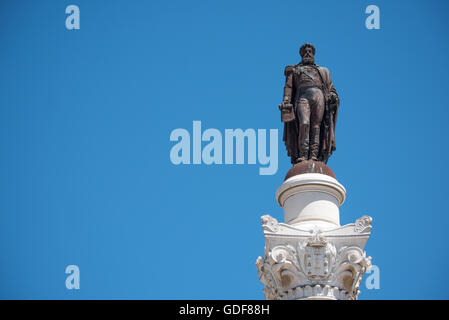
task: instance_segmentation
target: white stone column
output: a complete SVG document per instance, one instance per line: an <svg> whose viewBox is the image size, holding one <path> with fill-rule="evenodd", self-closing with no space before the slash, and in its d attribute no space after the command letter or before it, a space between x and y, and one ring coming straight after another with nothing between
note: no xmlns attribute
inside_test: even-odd
<svg viewBox="0 0 449 320"><path fill-rule="evenodd" d="M316 173L307 173L294 176L285 181L278 189L276 193L276 199L278 203L284 210L284 222L299 227L317 223L325 228L331 228L336 226L340 226L339 208L343 203L346 197L346 189L335 179L327 175Z"/></svg>
<svg viewBox="0 0 449 320"><path fill-rule="evenodd" d="M258 257L256 264L260 280L265 284L264 292L267 299L357 299L359 288L363 275L371 267L371 257L366 257L364 247L370 235L372 217L365 216L359 219L355 223L341 226L339 208L345 200L346 190L336 179L328 175L319 173L305 173L291 176L279 187L276 193L276 199L278 203L284 210L284 223L280 223L269 215L262 216L262 223L265 239L264 257Z"/></svg>

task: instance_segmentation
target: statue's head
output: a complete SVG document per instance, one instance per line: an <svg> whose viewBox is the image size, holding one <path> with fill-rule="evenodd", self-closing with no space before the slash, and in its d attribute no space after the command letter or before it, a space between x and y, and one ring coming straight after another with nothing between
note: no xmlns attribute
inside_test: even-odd
<svg viewBox="0 0 449 320"><path fill-rule="evenodd" d="M302 58L302 63L305 64L312 64L314 63L315 47L310 43L304 43L306 44L302 45L299 51L300 54Z"/></svg>

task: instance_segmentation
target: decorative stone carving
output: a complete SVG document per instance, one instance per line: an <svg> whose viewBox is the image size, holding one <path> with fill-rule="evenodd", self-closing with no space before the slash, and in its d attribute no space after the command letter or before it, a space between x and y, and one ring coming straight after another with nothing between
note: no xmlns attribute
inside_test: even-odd
<svg viewBox="0 0 449 320"><path fill-rule="evenodd" d="M262 222L262 226L263 230L269 230L267 231L277 232L278 230L278 221L274 218L269 215L265 215L261 217Z"/></svg>
<svg viewBox="0 0 449 320"><path fill-rule="evenodd" d="M366 216L357 220L355 224L348 225L331 230L321 230L318 226L312 230L303 230L281 223L266 214L261 218L266 239L265 258L259 257L256 262L260 280L265 284L264 292L266 299L356 299L359 293L359 288L363 275L371 267L371 257L366 257L363 248L369 236L371 218Z"/></svg>
<svg viewBox="0 0 449 320"><path fill-rule="evenodd" d="M372 228L371 224L372 220L372 218L368 216L364 216L356 220L354 230L357 232L361 232L370 231Z"/></svg>

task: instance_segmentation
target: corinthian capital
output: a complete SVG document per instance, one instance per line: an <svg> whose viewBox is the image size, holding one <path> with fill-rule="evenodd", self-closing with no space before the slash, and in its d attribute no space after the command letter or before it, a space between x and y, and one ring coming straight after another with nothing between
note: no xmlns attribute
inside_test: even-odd
<svg viewBox="0 0 449 320"><path fill-rule="evenodd" d="M371 222L370 217L363 217L354 224L341 227L328 231L324 231L317 229L311 231L299 230L278 222L269 216L263 216L262 221L266 239L265 256L258 258L256 262L259 278L265 284L264 292L266 299L357 299L359 288L363 275L371 267L371 257L367 257L363 249L368 233L366 222ZM276 225L276 233L273 233L273 225Z"/></svg>

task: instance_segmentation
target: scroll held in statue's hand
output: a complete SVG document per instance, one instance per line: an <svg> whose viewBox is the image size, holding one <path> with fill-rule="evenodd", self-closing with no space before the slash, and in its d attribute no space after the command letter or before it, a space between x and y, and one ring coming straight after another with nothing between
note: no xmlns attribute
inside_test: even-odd
<svg viewBox="0 0 449 320"><path fill-rule="evenodd" d="M295 120L295 113L292 104L284 103L284 102L279 105L279 108L281 112L281 121L284 122L289 122Z"/></svg>

